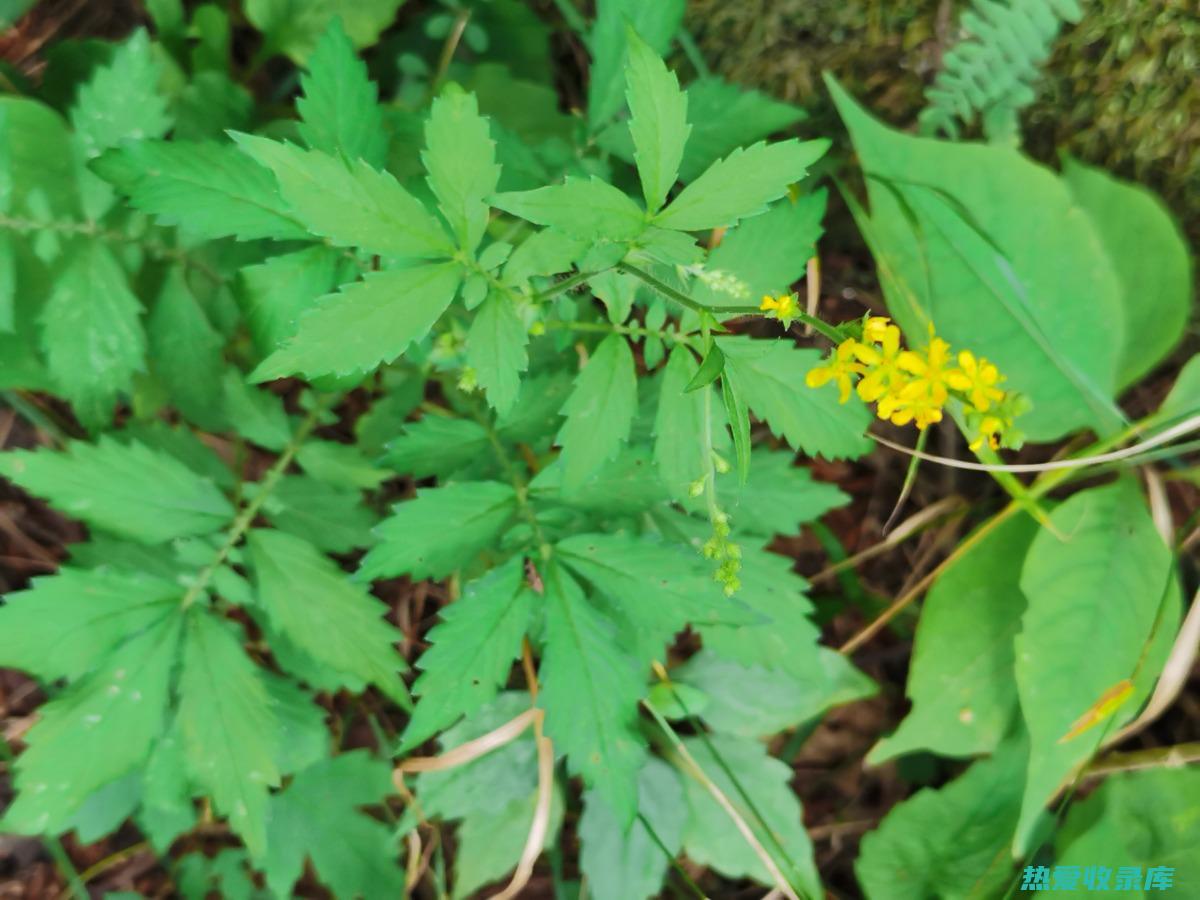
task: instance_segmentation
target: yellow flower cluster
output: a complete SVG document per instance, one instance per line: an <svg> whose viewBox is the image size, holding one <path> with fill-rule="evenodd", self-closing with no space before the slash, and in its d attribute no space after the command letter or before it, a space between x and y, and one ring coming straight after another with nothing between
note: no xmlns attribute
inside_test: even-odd
<svg viewBox="0 0 1200 900"><path fill-rule="evenodd" d="M1011 446L1020 439L1013 429L1013 419L1020 410L1017 396L1000 388L1005 379L994 364L964 349L953 355L950 345L931 331L929 345L922 351L901 348L900 329L885 317L867 317L863 323L861 339L847 338L834 349L826 363L807 372L806 383L813 388L832 382L838 386L842 403L846 402L854 389L865 402L875 403L878 417L898 425L914 424L922 430L942 419L944 410L951 397L961 401L970 426L976 434L970 445L974 451L986 442L990 447Z"/></svg>

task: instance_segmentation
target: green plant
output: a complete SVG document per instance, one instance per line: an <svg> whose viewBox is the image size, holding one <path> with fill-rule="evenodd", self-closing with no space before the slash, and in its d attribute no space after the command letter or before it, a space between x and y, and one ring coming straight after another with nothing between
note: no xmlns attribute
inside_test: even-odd
<svg viewBox="0 0 1200 900"><path fill-rule="evenodd" d="M1191 304L1187 253L1168 218L1143 191L1076 164L1059 177L1010 150L910 138L877 125L832 84L872 190L869 215L846 193L878 263L891 314L909 339L907 374L884 386L869 346L900 334L878 317L833 324L801 310L789 288L806 274L827 199L810 174L828 142L762 139L799 121L800 111L705 76L683 89L662 58L679 30L684 3L602 2L585 38L592 60L586 117L560 114L552 91L487 58L490 30L527 19L519 4L497 1L433 9L413 45L437 38L436 59L402 66L395 103L383 105L355 48L375 42L400 4L246 3L245 18L265 35L249 70L280 53L304 65L295 120L257 110L230 64L229 16L155 2L156 41L141 30L117 47L77 48L66 119L35 98L0 99L0 382L26 410L36 392L62 398L72 413L41 422L59 447L0 454L0 473L90 527L63 567L0 606L0 663L34 675L49 695L16 760L5 831L96 839L131 818L187 896L290 896L307 863L334 896L394 897L419 888L460 897L507 877L513 897L548 847L561 890L569 821L590 895L613 899L699 889L675 857L794 896L820 897L821 881L787 767L759 739L805 725L877 688L841 654L821 645L804 583L766 543L846 502L845 494L794 464L794 452L843 460L870 452L868 400L894 422L956 420L985 464L999 463L988 437L1053 441L1090 429L1098 443L1027 486L1000 465L993 474L1013 499L942 562L920 626L910 689L915 709L875 759L923 748L951 758L992 754L943 789L907 800L865 845L858 874L873 897L923 871L910 896L962 896L977 882L1000 891L1013 877L1005 855L1038 847L1041 811L1151 692L1177 633L1181 601L1172 555L1129 476L1050 502L1098 454L1135 434L1114 398L1177 345ZM955 346L987 355L1005 372L1004 427L988 427L973 373L904 416L940 353L932 325ZM395 628L370 586L402 577L445 581L449 600L428 632ZM788 336L797 319L856 357L857 393L825 384L823 353ZM1135 426L1195 429L1194 362L1157 415ZM1070 725L1126 680L1126 702L1063 745ZM426 869L423 842L456 822L449 887L443 846ZM1067 857L1090 831L1074 813L1058 838ZM221 835L216 856L190 852L197 833ZM1136 808L1140 786L1130 777L1112 802ZM423 642L411 674L397 643ZM948 822L972 824L966 849ZM458 41L482 58L457 64ZM1195 793L1194 771L1171 788ZM1134 302L1151 281L1153 305Z"/></svg>

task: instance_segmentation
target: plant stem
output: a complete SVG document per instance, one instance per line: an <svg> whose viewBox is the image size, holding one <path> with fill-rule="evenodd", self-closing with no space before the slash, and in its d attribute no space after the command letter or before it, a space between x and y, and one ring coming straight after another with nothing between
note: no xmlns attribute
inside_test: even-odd
<svg viewBox="0 0 1200 900"><path fill-rule="evenodd" d="M560 321L551 321L543 323L548 330L565 330L583 332L603 333L608 334L613 333L633 337L653 337L679 344L694 346L692 338L677 331L657 330L634 326L614 325L602 322L584 322L580 323Z"/></svg>
<svg viewBox="0 0 1200 900"><path fill-rule="evenodd" d="M257 491L233 522L225 540L208 563L199 573L181 602L182 608L186 610L201 597L214 575L251 526L270 493L292 461L301 444L315 427L320 416L332 402L332 397L323 402L317 401L276 461L257 485Z"/></svg>
<svg viewBox="0 0 1200 900"><path fill-rule="evenodd" d="M430 82L428 94L430 99L436 96L440 84L444 80L472 13L469 8L463 8L458 13L448 33L440 55L435 75Z"/></svg>
<svg viewBox="0 0 1200 900"><path fill-rule="evenodd" d="M1200 762L1200 741L1160 747L1122 753L1112 753L1095 760L1085 767L1080 777L1085 778L1097 777L1114 773L1164 767L1169 768L1182 767L1189 764Z"/></svg>

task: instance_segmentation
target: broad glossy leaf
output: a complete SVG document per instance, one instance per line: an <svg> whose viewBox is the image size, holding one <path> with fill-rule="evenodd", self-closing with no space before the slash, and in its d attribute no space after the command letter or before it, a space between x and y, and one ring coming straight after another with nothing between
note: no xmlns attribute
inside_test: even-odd
<svg viewBox="0 0 1200 900"><path fill-rule="evenodd" d="M240 640L232 625L198 606L191 608L184 627L183 658L178 684L178 719L190 779L213 799L216 812L229 818L230 827L241 837L252 856L261 858L266 849L268 789L279 785L279 773L274 759L277 724L270 697L258 669L243 652Z"/></svg>
<svg viewBox="0 0 1200 900"><path fill-rule="evenodd" d="M282 240L309 239L309 235L303 224L282 200L270 174L231 145L206 142L145 141L110 151L93 163L94 170L129 195L131 205L156 217L162 225L177 225L190 234L208 239L232 236L240 240L267 238Z"/></svg>
<svg viewBox="0 0 1200 900"><path fill-rule="evenodd" d="M407 667L393 645L403 636L382 618L387 608L312 545L284 532L259 529L250 533L248 542L257 588L257 599L275 629L286 636L294 645L325 666L365 683L376 685L389 695L405 693L398 674Z"/></svg>
<svg viewBox="0 0 1200 900"><path fill-rule="evenodd" d="M387 139L375 84L369 79L366 64L359 59L340 19L334 18L320 39L308 61L308 72L300 78L304 96L297 99L296 106L301 117L300 134L310 148L332 154L342 153L349 159L362 159L377 169L385 162Z"/></svg>
<svg viewBox="0 0 1200 900"><path fill-rule="evenodd" d="M635 149L635 157L647 208L652 212L659 210L676 179L690 130L687 120L687 96L680 88L676 77L647 43L631 31L627 38L626 94L631 114L630 129Z"/></svg>
<svg viewBox="0 0 1200 900"><path fill-rule="evenodd" d="M175 608L160 608L156 619L123 643L95 672L43 706L39 712L39 720L25 737L27 748L17 759L15 784L18 798L4 814L4 830L38 834L57 834L95 790L137 769L149 756L154 742L164 730L169 694L170 674L176 661L180 622Z"/></svg>
<svg viewBox="0 0 1200 900"><path fill-rule="evenodd" d="M879 743L867 759L872 765L920 749L955 758L993 752L1019 714L1017 689L1012 677L1014 660L1013 639L1020 630L1026 602L1020 588L1021 564L1040 527L1029 516L1019 515L1002 524L969 549L935 583L923 605L917 631L906 692L913 705L895 734Z"/></svg>
<svg viewBox="0 0 1200 900"><path fill-rule="evenodd" d="M784 196L791 185L805 177L809 166L824 154L830 144L825 140L806 141L789 140L775 143L760 143L735 151L715 163L682 191L653 221L660 227L683 231L697 231L733 225L741 219L765 212L768 204Z"/></svg>
<svg viewBox="0 0 1200 900"><path fill-rule="evenodd" d="M357 577L371 579L408 574L415 578L442 578L472 561L479 552L491 546L515 514L515 495L511 486L495 482L466 482L418 491L416 498L396 504L392 515L375 530L379 542L363 560Z"/></svg>
<svg viewBox="0 0 1200 900"><path fill-rule="evenodd" d="M454 250L443 229L422 203L405 190L390 173L374 169L364 161L347 161L317 150L305 150L294 145L236 132L233 137L242 151L275 174L283 199L311 234L326 238L336 246L355 247L371 253L409 259L449 257Z"/></svg>
<svg viewBox="0 0 1200 900"><path fill-rule="evenodd" d="M603 798L623 829L631 823L637 810L637 777L646 755L644 742L637 732L638 703L644 692L643 678L636 663L615 639L613 624L590 604L577 583L561 568L552 564L545 573L544 637L540 672L542 683L537 702L545 711L545 730L559 753L565 753L570 771L583 777L585 784Z"/></svg>
<svg viewBox="0 0 1200 900"><path fill-rule="evenodd" d="M41 314L42 346L50 373L61 392L71 401L79 418L92 430L109 425L117 397L131 388L134 373L144 370L146 339L140 319L142 308L138 298L130 291L124 271L107 247L97 240L77 245L58 278Z"/></svg>
<svg viewBox="0 0 1200 900"><path fill-rule="evenodd" d="M637 406L637 390L635 364L626 339L620 335L611 335L600 343L576 379L574 391L561 409L566 418L556 440L562 447L563 485L566 492L580 484L607 460L612 458L629 436Z"/></svg>
<svg viewBox="0 0 1200 900"><path fill-rule="evenodd" d="M460 283L460 268L451 262L369 273L363 279L321 299L300 320L294 337L260 364L250 377L256 381L265 381L297 373L311 377L330 374L345 375L372 370L381 363L391 361L403 354L411 343L425 336L452 301Z"/></svg>
<svg viewBox="0 0 1200 900"><path fill-rule="evenodd" d="M1146 188L1116 179L1100 169L1091 168L1067 156L1062 174L1074 200L1082 205L1101 240L1117 276L1125 322L1124 338L1117 367L1117 385L1129 385L1155 367L1181 339L1188 317L1193 294L1191 263L1186 241L1161 200Z"/></svg>
<svg viewBox="0 0 1200 900"><path fill-rule="evenodd" d="M422 673L412 687L420 699L405 731L400 751L416 746L460 717L470 715L492 700L504 685L529 624L535 596L526 582L522 557L514 557L503 565L465 586L461 597L441 610L441 622L429 631L426 640L431 644L416 663Z"/></svg>
<svg viewBox="0 0 1200 900"><path fill-rule="evenodd" d="M869 451L873 444L864 435L872 418L865 406L853 395L847 404L839 404L836 388L829 386L819 389L807 388L804 376L822 360L819 351L796 348L784 342L755 342L743 337L718 338L727 358L726 371L735 373L741 394L752 411L797 450L831 459L860 456Z"/></svg>
<svg viewBox="0 0 1200 900"><path fill-rule="evenodd" d="M500 167L495 160L495 144L490 135L488 120L479 115L476 98L452 84L433 103L425 128L426 149L422 154L422 160L429 174L428 180L443 213L456 235L460 246L468 252L474 252L482 238L488 219L488 207L484 200L496 192L500 176Z"/></svg>
<svg viewBox="0 0 1200 900"><path fill-rule="evenodd" d="M34 494L49 498L59 509L107 531L149 544L161 543L181 536L210 534L222 528L233 515L233 509L218 489L174 458L152 451L135 441L125 445L103 436L97 444L71 443L65 452L44 451L16 451L0 454L0 473Z"/></svg>
<svg viewBox="0 0 1200 900"><path fill-rule="evenodd" d="M1200 772L1194 766L1110 774L1094 793L1072 805L1056 837L1057 864L1085 868L1100 865L1112 870L1111 888L1117 887L1115 874L1124 866L1134 866L1148 878L1150 866L1172 868L1170 885L1174 892L1188 891L1200 882L1200 862L1194 849L1200 845ZM1161 897L1165 887L1147 887L1145 880L1139 879L1139 889L1124 892L1124 896L1138 898Z"/></svg>
<svg viewBox="0 0 1200 900"><path fill-rule="evenodd" d="M832 80L830 87L868 177L872 209L868 233L892 314L913 342L925 343L930 321L947 341L993 360L1007 376L1009 388L1029 395L1035 407L1021 419L1021 428L1034 440L1051 440L1084 426L1110 433L1123 422L1112 402L1125 325L1117 277L1095 229L1076 206L1063 181L1011 148L916 138L886 128L855 104Z"/></svg>
<svg viewBox="0 0 1200 900"><path fill-rule="evenodd" d="M1158 535L1135 481L1127 479L1077 493L1050 514L1055 533L1043 528L1034 540L1021 572L1020 586L1029 604L1015 643L1015 672L1022 713L1031 738L1030 762L1015 845L1018 852L1026 851L1037 816L1044 805L1077 764L1091 757L1105 735L1135 715L1155 679L1162 658L1157 648L1146 650L1157 620L1156 646L1172 638L1178 625L1179 589L1172 569L1171 554ZM1135 695L1106 724L1063 743L1070 728L1105 692L1124 679L1134 679Z"/></svg>
<svg viewBox="0 0 1200 900"><path fill-rule="evenodd" d="M956 900L1000 895L1013 876L1013 862L1008 846L1019 812L1026 748L1023 744L1010 742L1000 747L992 758L976 761L965 773L938 790L925 788L893 808L876 830L865 835L855 871L869 900Z"/></svg>

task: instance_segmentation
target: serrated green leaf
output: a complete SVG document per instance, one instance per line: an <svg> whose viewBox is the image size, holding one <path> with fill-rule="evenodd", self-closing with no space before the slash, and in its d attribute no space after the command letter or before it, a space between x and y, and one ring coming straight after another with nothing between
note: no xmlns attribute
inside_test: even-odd
<svg viewBox="0 0 1200 900"><path fill-rule="evenodd" d="M180 621L175 608L159 608L157 619L130 637L95 672L40 708L39 720L24 738L28 748L17 759L15 781L17 798L4 814L4 830L23 833L57 834L95 790L137 769L149 757L153 744L164 729L169 694L170 674L176 660Z"/></svg>
<svg viewBox="0 0 1200 900"><path fill-rule="evenodd" d="M625 82L624 77L627 56L628 34L630 27L657 53L665 53L682 22L686 5L685 0L663 0L648 3L643 0L600 0L596 5L596 19L589 46L593 59L588 86L588 122L593 130L603 125L620 110Z"/></svg>
<svg viewBox="0 0 1200 900"><path fill-rule="evenodd" d="M173 267L168 273L148 322L149 356L153 370L168 390L172 403L186 418L208 431L220 431L225 425L222 379L224 339L213 327L188 286L181 267Z"/></svg>
<svg viewBox="0 0 1200 900"><path fill-rule="evenodd" d="M635 149L635 157L647 208L652 213L659 209L676 180L690 130L687 120L687 96L680 88L676 77L653 50L631 29L627 37L626 94L631 114L630 129Z"/></svg>
<svg viewBox="0 0 1200 900"><path fill-rule="evenodd" d="M698 301L712 306L757 305L762 296L784 293L803 276L822 230L821 222L826 208L826 191L822 189L793 201L785 199L775 204L764 214L745 220L725 233L719 245L710 252L704 267L710 277L693 281L692 296Z"/></svg>
<svg viewBox="0 0 1200 900"><path fill-rule="evenodd" d="M318 763L298 774L285 790L271 798L268 819L268 849L263 865L267 883L277 897L287 896L302 873L306 858L311 861L321 882L339 897L396 897L404 893L405 877L397 863L391 827L358 811L357 807L380 804L392 791L391 766L370 756L367 751L357 750Z"/></svg>
<svg viewBox="0 0 1200 900"><path fill-rule="evenodd" d="M681 192L666 209L654 216L653 223L661 227L682 231L699 231L736 224L738 220L764 212L769 203L785 195L790 185L804 178L810 165L824 154L830 143L825 140L806 141L789 140L775 143L760 143L738 150L714 164Z"/></svg>
<svg viewBox="0 0 1200 900"><path fill-rule="evenodd" d="M1025 852L1042 807L1076 765L1092 755L1107 732L1133 717L1152 685L1157 669L1153 651L1141 662L1157 618L1163 610L1157 631L1169 638L1178 625L1179 589L1172 570L1170 552L1157 533L1135 481L1127 479L1076 494L1051 513L1052 530L1042 529L1034 539L1022 569L1020 587L1028 603L1015 644L1015 673L1021 709L1031 740L1030 762L1015 845L1016 852ZM1136 690L1106 724L1063 742L1073 724L1107 692L1124 679L1134 679Z"/></svg>
<svg viewBox="0 0 1200 900"><path fill-rule="evenodd" d="M255 28L264 33L267 47L273 52L285 54L295 62L302 63L314 52L321 36L334 18L340 18L347 34L357 49L375 44L384 29L392 23L403 0L247 0L245 7L246 17Z"/></svg>
<svg viewBox="0 0 1200 900"><path fill-rule="evenodd" d="M157 743L141 774L141 804L136 816L137 823L157 852L165 854L178 836L194 826L196 818L186 771L181 738L173 724Z"/></svg>
<svg viewBox="0 0 1200 900"><path fill-rule="evenodd" d="M457 236L460 247L471 254L477 248L487 223L488 207L484 200L496 192L501 168L496 162L496 146L490 135L488 120L479 114L476 97L451 84L433 101L425 129L426 148L421 157L427 171L429 185L439 202L441 210Z"/></svg>
<svg viewBox="0 0 1200 900"><path fill-rule="evenodd" d="M332 441L309 440L300 447L296 454L296 461L309 476L339 487L363 490L373 490L390 477L390 473L372 463L356 444L348 444Z"/></svg>
<svg viewBox="0 0 1200 900"><path fill-rule="evenodd" d="M232 236L242 241L265 238L281 240L309 239L309 233L291 210L284 204L269 173L228 144L146 141L112 150L93 162L92 168L129 195L131 205L156 217L162 225L175 225L200 238L211 239Z"/></svg>
<svg viewBox="0 0 1200 900"><path fill-rule="evenodd" d="M250 441L268 449L280 451L292 440L292 429L280 398L270 392L247 384L242 373L234 369L228 369L222 380L222 394L224 410L236 433Z"/></svg>
<svg viewBox="0 0 1200 900"><path fill-rule="evenodd" d="M260 364L250 377L256 381L270 380L299 372L311 377L330 374L345 375L368 371L403 354L411 343L423 337L452 302L460 282L460 267L451 262L396 270L368 273L363 280L344 287L339 293L326 296L301 318L295 336Z"/></svg>
<svg viewBox="0 0 1200 900"><path fill-rule="evenodd" d="M116 46L110 62L97 68L86 83L80 86L76 101L71 110L71 121L86 158L94 158L103 151L116 146L127 140L136 141L161 138L170 128L172 123L164 98L159 92L160 68L146 31L140 28L123 43Z"/></svg>
<svg viewBox="0 0 1200 900"><path fill-rule="evenodd" d="M0 454L0 473L32 493L49 498L59 509L107 531L152 545L183 536L209 534L220 529L233 516L233 508L218 490L175 459L150 450L134 441L124 446L105 436L95 446L80 442L69 444L66 452L38 451L17 451Z"/></svg>
<svg viewBox="0 0 1200 900"><path fill-rule="evenodd" d="M515 248L504 269L504 281L518 286L532 276L547 276L571 271L575 260L586 252L588 245L586 240L574 237L559 230L548 228L534 233Z"/></svg>
<svg viewBox="0 0 1200 900"><path fill-rule="evenodd" d="M520 374L528 369L528 355L525 349L529 339L528 332L511 298L502 293L492 292L476 312L467 336L467 362L474 369L478 382L485 388L489 404L502 416L512 409L520 388Z"/></svg>
<svg viewBox="0 0 1200 900"><path fill-rule="evenodd" d="M268 788L279 786L279 773L274 760L276 722L269 695L257 668L246 656L232 626L200 607L192 607L184 627L183 658L178 684L178 719L189 774L194 783L212 797L217 812L227 817L232 830L242 838L251 856L261 859L266 849Z"/></svg>
<svg viewBox="0 0 1200 900"><path fill-rule="evenodd" d="M494 482L469 482L418 491L416 498L394 505L392 515L375 530L379 542L363 560L357 577L367 579L410 574L413 578L445 577L468 563L481 551L492 544L515 513L515 494L511 486Z"/></svg>
<svg viewBox="0 0 1200 900"><path fill-rule="evenodd" d="M599 516L634 516L662 504L669 497L655 468L648 448L642 445L623 447L614 459L605 463L591 476L564 496L562 490L563 465L557 461L543 468L530 483L530 489L536 492L543 490L556 493L571 509L595 514Z"/></svg>
<svg viewBox="0 0 1200 900"><path fill-rule="evenodd" d="M725 596L705 560L693 548L652 539L621 534L581 534L562 540L556 547L563 564L590 583L608 601L605 608L613 610L623 646L642 667L664 658L666 645L689 624L701 625L718 624L734 625L760 621L758 617L735 600Z"/></svg>
<svg viewBox="0 0 1200 900"><path fill-rule="evenodd" d="M340 262L337 251L324 246L316 246L291 253L272 257L263 263L242 269L236 295L258 352L265 357L296 335L302 314L315 306L320 298L337 288Z"/></svg>
<svg viewBox="0 0 1200 900"><path fill-rule="evenodd" d="M601 342L577 378L573 392L561 409L566 418L556 440L562 446L563 486L568 491L580 484L606 461L614 456L619 448L628 438L637 406L637 386L634 360L626 340L622 335L611 335Z"/></svg>
<svg viewBox="0 0 1200 900"><path fill-rule="evenodd" d="M462 716L469 716L494 698L507 679L513 661L520 653L521 640L528 627L535 597L525 580L523 559L515 557L482 578L467 584L461 597L441 610L441 622L429 631L426 640L431 644L416 664L423 671L413 686L413 692L421 697L403 736L400 753L421 743Z"/></svg>
<svg viewBox="0 0 1200 900"><path fill-rule="evenodd" d="M791 767L768 755L765 747L755 740L713 734L706 743L699 738L684 739L684 744L699 766L733 804L795 888L803 895L819 897L822 892L813 857L812 846L803 825L800 803L789 785L792 775ZM694 862L713 868L729 878L750 878L762 884L773 884L773 878L746 840L731 835L732 821L707 790L692 778L684 778L688 815L684 836L684 852ZM747 808L741 793L726 772L731 770L766 822L762 822ZM714 751L726 765L720 765L714 755Z"/></svg>
<svg viewBox="0 0 1200 900"><path fill-rule="evenodd" d="M375 540L370 530L377 520L375 514L364 505L360 491L336 487L306 476L285 476L277 481L263 508L264 517L275 527L301 538L321 550L332 553L347 553L355 549L371 545Z"/></svg>
<svg viewBox="0 0 1200 900"><path fill-rule="evenodd" d="M1009 742L991 758L977 761L962 775L940 789L924 789L893 808L876 830L866 835L854 870L869 900L964 900L968 898L998 896L1013 876L1008 843L1017 821L1026 747Z"/></svg>
<svg viewBox="0 0 1200 900"><path fill-rule="evenodd" d="M129 289L126 276L108 248L97 240L78 245L58 277L41 315L42 345L49 371L60 391L71 401L79 418L90 428L98 429L110 424L116 397L131 388L133 374L143 370L147 341L140 321L141 303Z"/></svg>
<svg viewBox="0 0 1200 900"><path fill-rule="evenodd" d="M1144 187L1117 180L1100 169L1087 166L1068 156L1064 161L1063 178L1075 201L1081 204L1101 239L1118 278L1126 328L1117 368L1117 385L1127 386L1150 371L1176 346L1183 334L1191 307L1193 286L1190 257L1185 239L1161 200Z"/></svg>
<svg viewBox="0 0 1200 900"><path fill-rule="evenodd" d="M491 205L508 213L536 224L555 228L571 236L589 240L604 238L614 241L626 241L635 238L645 230L647 223L645 212L621 190L594 177L589 179L569 177L563 183L527 191L496 194L491 199Z"/></svg>
<svg viewBox="0 0 1200 900"><path fill-rule="evenodd" d="M906 693L914 705L895 733L875 747L868 758L872 765L920 748L946 756L970 756L993 752L1018 714L1017 688L1011 677L1014 658L1012 642L1019 630L1026 603L1019 584L1020 566L1039 528L1032 518L1019 516L1004 523L970 549L936 581L925 601L918 626Z"/></svg>
<svg viewBox="0 0 1200 900"><path fill-rule="evenodd" d="M407 424L402 434L388 445L384 462L398 472L420 478L433 476L444 478L466 467L487 451L490 445L487 431L480 424L468 419L459 419L427 414L417 422Z"/></svg>
<svg viewBox="0 0 1200 900"><path fill-rule="evenodd" d="M258 600L276 630L320 664L380 688L390 695L405 693L398 673L407 667L393 645L402 636L382 619L386 609L360 585L355 583L311 544L286 533L259 529L249 533L248 544L254 568Z"/></svg>
<svg viewBox="0 0 1200 900"><path fill-rule="evenodd" d="M814 480L810 469L794 465L793 454L785 452L771 452L762 449L751 455L750 468L746 483L739 487L727 479L717 479L717 493L722 509L732 515L737 532L765 536L794 533L800 524L814 521L830 510L845 505L848 499L835 485Z"/></svg>
<svg viewBox="0 0 1200 900"><path fill-rule="evenodd" d="M6 96L0 99L0 158L5 162L0 168L0 211L17 215L29 211L34 196L40 194L50 216L67 216L78 215L77 159L70 134L62 118L47 104L28 98Z"/></svg>
<svg viewBox="0 0 1200 900"><path fill-rule="evenodd" d="M698 367L690 352L685 347L677 346L672 350L663 374L654 427L655 440L654 457L663 482L672 498L679 500L689 497L689 486L707 472L709 460L705 459L704 418L705 393L686 393L685 388L696 376ZM713 400L709 394L707 403Z"/></svg>
<svg viewBox="0 0 1200 900"><path fill-rule="evenodd" d="M755 342L743 337L717 338L727 356L726 373L732 371L751 411L770 425L772 432L784 438L791 446L810 455L820 455L830 459L860 456L869 451L873 444L864 435L871 420L870 412L855 396L846 404L839 404L836 389L812 389L805 385L807 371L820 363L820 355L816 350L796 348L784 342Z"/></svg>
<svg viewBox="0 0 1200 900"><path fill-rule="evenodd" d="M296 773L328 757L331 749L330 735L325 723L326 711L316 701L311 693L286 677L272 672L262 672L262 676L265 682L278 728L276 732L275 763L281 775ZM246 605L254 603L252 597Z"/></svg>
<svg viewBox="0 0 1200 900"><path fill-rule="evenodd" d="M335 18L318 41L308 61L308 70L301 78L302 97L297 99L296 106L301 118L300 134L310 148L335 155L342 152L350 160L361 159L377 169L383 166L387 149L387 139L375 84L369 79L366 65L358 57L340 19Z"/></svg>
<svg viewBox="0 0 1200 900"><path fill-rule="evenodd" d="M558 752L566 754L569 768L606 802L623 829L631 823L637 810L637 776L646 756L645 744L637 732L637 704L644 692L643 678L635 663L614 639L613 624L589 604L578 584L560 567L552 564L543 574L546 590L544 612L544 642L540 672L542 683L537 702L545 711L545 729Z"/></svg>
<svg viewBox="0 0 1200 900"><path fill-rule="evenodd" d="M230 491L236 487L237 480L226 462L190 429L182 426L173 427L159 419L137 422L132 422L109 436L122 444L139 443L157 453L173 457L189 469L223 490Z"/></svg>
<svg viewBox="0 0 1200 900"><path fill-rule="evenodd" d="M780 101L761 92L732 85L714 76L707 76L690 83L687 90L692 131L686 147L680 169L682 180L691 183L714 162L736 149L764 139L804 119L807 114L800 108Z"/></svg>
<svg viewBox="0 0 1200 900"><path fill-rule="evenodd" d="M141 788L139 774L134 771L106 784L90 795L65 825L63 830L73 831L78 840L85 843L94 843L117 829L131 815L141 802Z"/></svg>
<svg viewBox="0 0 1200 900"><path fill-rule="evenodd" d="M653 838L640 817L628 830L622 828L601 797L594 792L585 794L583 812L577 830L581 841L580 866L589 886L589 893L598 900L643 900L658 896L671 861L668 855L679 853L686 814L683 791L679 776L664 762L651 756L641 771L638 780L638 814L648 822L654 833Z"/></svg>
<svg viewBox="0 0 1200 900"><path fill-rule="evenodd" d="M767 737L817 719L830 708L869 696L874 693L874 685L838 653L810 643L793 647L793 652L799 658L808 658L802 674L796 674L797 664L787 670L769 669L759 665L746 665L722 658L711 650L705 648L671 672L672 681L678 680L681 689L693 688L706 700L702 709L688 707L689 714L699 714L716 732L747 737Z"/></svg>
<svg viewBox="0 0 1200 900"><path fill-rule="evenodd" d="M0 611L0 666L22 670L48 683L61 678L76 679L100 663L115 647L131 635L140 633L162 618L166 610L181 597L183 589L172 582L138 572L92 571L64 568L54 575L35 579L28 590L8 594Z"/></svg>
<svg viewBox="0 0 1200 900"><path fill-rule="evenodd" d="M351 162L325 153L236 132L233 137L241 150L274 173L284 200L311 233L326 238L336 246L359 248L370 253L408 259L444 258L453 254L453 248L442 228L421 202L406 191L389 172L376 170L362 160Z"/></svg>

